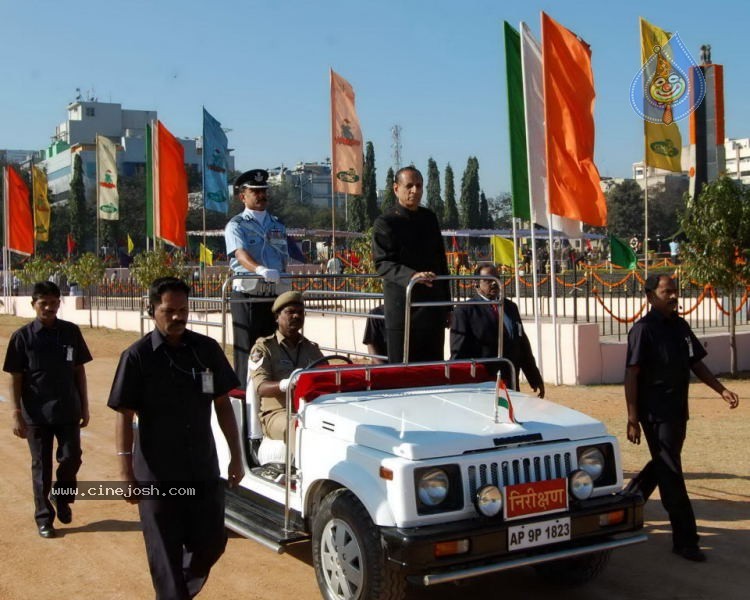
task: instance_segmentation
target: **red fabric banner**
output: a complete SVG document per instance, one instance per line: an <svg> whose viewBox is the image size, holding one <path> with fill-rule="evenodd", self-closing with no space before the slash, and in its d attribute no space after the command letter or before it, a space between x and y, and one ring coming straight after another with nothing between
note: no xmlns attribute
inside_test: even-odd
<svg viewBox="0 0 750 600"><path fill-rule="evenodd" d="M187 175L184 162L184 150L181 144L167 129L159 120L157 129L156 158L156 168L158 188L156 236L168 243L175 246L184 248L187 244L186 227L186 220L188 209L188 192Z"/></svg>
<svg viewBox="0 0 750 600"><path fill-rule="evenodd" d="M4 170L5 200L5 244L8 249L21 254L30 255L34 253L34 229L32 211L30 201L30 193L27 185L23 179L12 166L6 166Z"/></svg>

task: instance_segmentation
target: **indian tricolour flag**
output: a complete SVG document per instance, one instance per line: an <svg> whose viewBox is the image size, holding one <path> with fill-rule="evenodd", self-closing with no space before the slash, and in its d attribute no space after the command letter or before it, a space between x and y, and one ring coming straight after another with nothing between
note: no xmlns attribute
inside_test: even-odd
<svg viewBox="0 0 750 600"><path fill-rule="evenodd" d="M508 415L508 422L513 423L518 423L514 415L514 411L508 390L502 378L498 375L496 388L497 406L506 410Z"/></svg>

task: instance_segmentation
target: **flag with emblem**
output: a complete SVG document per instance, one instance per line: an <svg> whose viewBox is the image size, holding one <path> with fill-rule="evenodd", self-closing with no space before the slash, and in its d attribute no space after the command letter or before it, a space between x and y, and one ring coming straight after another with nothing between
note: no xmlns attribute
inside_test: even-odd
<svg viewBox="0 0 750 600"><path fill-rule="evenodd" d="M518 423L515 417L514 411L510 396L506 385L498 372L496 388L497 406L500 409L506 409L509 423Z"/></svg>
<svg viewBox="0 0 750 600"><path fill-rule="evenodd" d="M332 126L332 168L334 191L359 196L362 192L363 153L362 134L355 108L355 93L349 82L331 69L330 74Z"/></svg>
<svg viewBox="0 0 750 600"><path fill-rule="evenodd" d="M609 238L610 246L610 259L612 263L623 268L631 270L635 269L637 265L637 257L633 249L629 246L625 242L610 234Z"/></svg>
<svg viewBox="0 0 750 600"><path fill-rule="evenodd" d="M229 200L227 172L228 146L227 137L220 123L203 107L203 195L205 209L228 214Z"/></svg>
<svg viewBox="0 0 750 600"><path fill-rule="evenodd" d="M119 197L117 185L116 145L106 136L96 135L96 158L98 218L104 220L119 220Z"/></svg>
<svg viewBox="0 0 750 600"><path fill-rule="evenodd" d="M199 250L199 261L206 266L213 266L213 252L206 246L202 243L200 243Z"/></svg>
<svg viewBox="0 0 750 600"><path fill-rule="evenodd" d="M7 165L4 169L4 235L5 245L9 250L20 254L31 255L34 251L34 240L33 219L31 210L29 189L26 183L13 166Z"/></svg>
<svg viewBox="0 0 750 600"><path fill-rule="evenodd" d="M644 119L645 149L645 164L649 166L674 172L681 172L681 157L682 143L680 131L678 125L674 122L667 125L662 122L654 122ZM641 64L645 65L654 55L654 47L664 48L668 45L671 33L653 25L644 19L640 17L641 53Z"/></svg>
<svg viewBox="0 0 750 600"><path fill-rule="evenodd" d="M34 223L35 239L38 241L48 241L50 224L50 207L48 199L48 182L46 172L42 169L35 165L32 165L32 189L34 212Z"/></svg>

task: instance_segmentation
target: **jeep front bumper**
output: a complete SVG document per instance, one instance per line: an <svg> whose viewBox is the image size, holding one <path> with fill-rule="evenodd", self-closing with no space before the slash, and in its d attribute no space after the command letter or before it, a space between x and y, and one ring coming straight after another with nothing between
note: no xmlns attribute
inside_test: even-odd
<svg viewBox="0 0 750 600"><path fill-rule="evenodd" d="M424 527L402 528L381 528L388 559L402 567L404 573L411 581L426 586L475 577L505 570L603 551L646 541L647 535L639 533L643 525L643 498L638 494L621 494L572 503L569 511L508 522L499 517L474 519ZM556 518L570 517L570 540L519 550L509 550L509 528L519 525L532 525ZM436 557L436 547L441 543L468 539L468 548L465 552L448 556ZM624 511L623 521L613 525L602 525L603 517L617 511Z"/></svg>

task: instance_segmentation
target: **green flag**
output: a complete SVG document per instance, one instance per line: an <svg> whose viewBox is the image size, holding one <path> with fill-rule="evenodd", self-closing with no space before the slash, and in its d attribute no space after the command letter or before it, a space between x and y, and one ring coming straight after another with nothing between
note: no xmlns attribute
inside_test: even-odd
<svg viewBox="0 0 750 600"><path fill-rule="evenodd" d="M629 270L635 269L637 265L637 257L633 250L626 243L612 235L609 236L611 258L611 262L614 264Z"/></svg>
<svg viewBox="0 0 750 600"><path fill-rule="evenodd" d="M153 218L154 214L153 207L153 168L152 145L152 132L151 125L147 123L146 132L146 238L153 238L154 227Z"/></svg>
<svg viewBox="0 0 750 600"><path fill-rule="evenodd" d="M504 32L509 122L511 170L511 184L513 217L530 221L527 151L523 86L520 40L520 34L508 23L504 21Z"/></svg>

